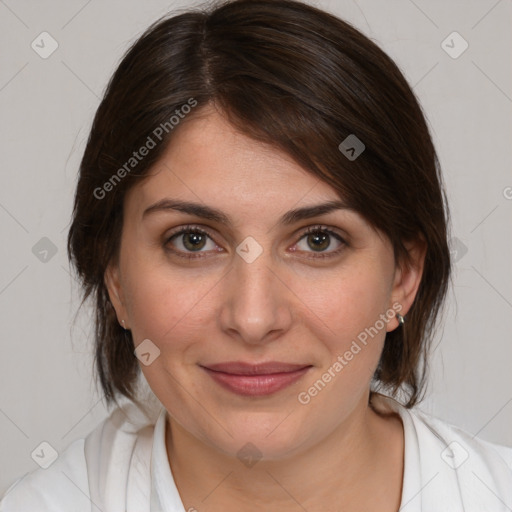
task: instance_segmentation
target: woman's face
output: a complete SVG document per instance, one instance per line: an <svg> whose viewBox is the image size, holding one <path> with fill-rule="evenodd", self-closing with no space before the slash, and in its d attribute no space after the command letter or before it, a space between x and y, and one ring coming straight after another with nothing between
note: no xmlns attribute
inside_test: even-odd
<svg viewBox="0 0 512 512"><path fill-rule="evenodd" d="M395 268L393 250L388 240L373 229L359 214L344 208L328 210L317 207L340 200L335 190L301 168L282 152L241 135L220 115L214 111L180 125L165 153L148 178L129 191L126 200L119 264L106 274L109 291L119 318L131 330L144 376L177 425L208 445L233 456L250 441L269 460L304 451L338 429L361 417L367 407L369 386L380 357L386 332L397 328L396 312L406 313L414 297L422 272ZM252 368L258 375L240 377L241 369L226 368L216 373L205 368L228 362L244 362L250 365L273 362L284 363L304 369L290 373L291 368ZM178 202L196 205L195 213L172 208ZM218 217L205 215L211 209Z"/></svg>

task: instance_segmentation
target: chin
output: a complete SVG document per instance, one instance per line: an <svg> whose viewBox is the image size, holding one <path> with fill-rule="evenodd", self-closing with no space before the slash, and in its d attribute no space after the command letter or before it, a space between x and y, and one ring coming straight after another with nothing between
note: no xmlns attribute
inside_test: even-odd
<svg viewBox="0 0 512 512"><path fill-rule="evenodd" d="M231 436L222 429L218 430L214 438L206 433L207 443L228 456L239 459L243 463L246 458L250 461L257 460L265 461L280 460L287 458L306 448L308 444L307 439L313 440L317 437L312 433L297 430L297 426L304 427L304 422L295 420L289 421L291 417L283 421L287 414L265 414L253 415L245 413L240 413L240 418L231 417L226 423Z"/></svg>

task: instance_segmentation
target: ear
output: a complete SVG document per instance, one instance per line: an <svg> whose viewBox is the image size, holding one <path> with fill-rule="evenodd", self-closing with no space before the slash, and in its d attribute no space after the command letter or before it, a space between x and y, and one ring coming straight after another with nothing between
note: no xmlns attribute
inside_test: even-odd
<svg viewBox="0 0 512 512"><path fill-rule="evenodd" d="M116 264L109 264L104 275L104 281L107 288L110 300L116 312L116 314L119 324L126 329L129 329L128 315L126 310L123 292L121 282L119 266Z"/></svg>
<svg viewBox="0 0 512 512"><path fill-rule="evenodd" d="M403 261L398 264L395 271L394 281L391 296L391 305L395 305L394 309L403 316L408 312L413 303L420 285L423 273L427 244L422 234L419 238L413 241L404 243L409 255L409 261ZM398 319L389 321L387 331L391 331L398 326ZM397 309L397 303L401 305L401 309Z"/></svg>

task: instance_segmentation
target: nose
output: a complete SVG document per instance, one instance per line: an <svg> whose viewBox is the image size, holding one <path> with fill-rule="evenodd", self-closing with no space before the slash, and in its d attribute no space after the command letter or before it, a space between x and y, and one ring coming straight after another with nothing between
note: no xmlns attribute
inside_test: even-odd
<svg viewBox="0 0 512 512"><path fill-rule="evenodd" d="M267 343L280 337L289 330L292 324L292 292L280 278L277 266L273 263L265 250L256 260L249 263L237 255L234 258L233 267L227 275L224 285L221 309L219 316L222 330L230 335L248 344L254 345Z"/></svg>

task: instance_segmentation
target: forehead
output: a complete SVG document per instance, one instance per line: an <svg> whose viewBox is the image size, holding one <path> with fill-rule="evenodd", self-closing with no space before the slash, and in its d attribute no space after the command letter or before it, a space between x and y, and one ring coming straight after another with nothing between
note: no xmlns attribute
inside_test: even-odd
<svg viewBox="0 0 512 512"><path fill-rule="evenodd" d="M225 117L210 108L180 126L159 161L150 169L148 178L143 180L128 193L127 203L138 210L144 209L149 204L167 196L183 200L191 200L207 203L223 210L231 206L253 213L271 209L278 211L302 202L311 203L339 199L339 195L332 187L301 167L282 151L276 148L255 140L241 133L228 122Z"/></svg>

